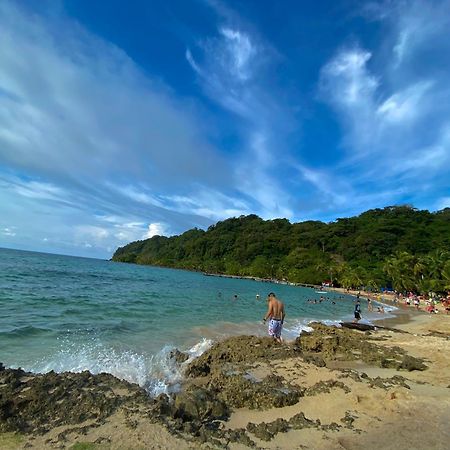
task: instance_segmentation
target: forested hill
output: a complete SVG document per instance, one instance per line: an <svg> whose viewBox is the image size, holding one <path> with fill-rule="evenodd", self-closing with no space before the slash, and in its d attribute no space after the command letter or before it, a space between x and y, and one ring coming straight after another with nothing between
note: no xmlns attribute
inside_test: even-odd
<svg viewBox="0 0 450 450"><path fill-rule="evenodd" d="M117 261L188 269L216 273L283 279L296 282L317 283L332 278L342 280L351 273L361 281L379 284L387 281L385 265L387 258L393 254L406 254L418 257L438 251L450 251L450 207L434 213L405 206L397 206L370 210L356 217L338 219L333 222L308 221L291 224L287 219L264 220L255 215L227 219L209 227L207 231L192 229L178 236L169 237L155 236L146 240L133 242L116 250L112 260Z"/></svg>

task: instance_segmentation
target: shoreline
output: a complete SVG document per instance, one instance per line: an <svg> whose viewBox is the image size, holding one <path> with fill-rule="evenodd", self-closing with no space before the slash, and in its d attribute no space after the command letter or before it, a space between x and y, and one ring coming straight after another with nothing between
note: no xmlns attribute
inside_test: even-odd
<svg viewBox="0 0 450 450"><path fill-rule="evenodd" d="M186 374L182 389L170 402L163 396L151 400L139 386L119 380L108 374L71 373L36 375L0 367L0 402L15 398L9 421L0 414L0 448L70 448L77 443L90 449L149 448L169 449L220 448L243 450L250 447L287 449L300 447L330 449L384 448L389 449L445 449L448 442L447 419L450 409L450 318L444 315L411 314L410 310L402 310L395 318L384 319L383 325L402 329L403 333L388 329L364 332L314 324L312 333L304 333L296 340L279 346L270 339L253 336L239 336L222 340L187 365L182 352L174 352L173 357ZM406 419L418 426L398 427ZM35 400L28 404L27 395ZM8 411L2 402L2 411Z"/></svg>

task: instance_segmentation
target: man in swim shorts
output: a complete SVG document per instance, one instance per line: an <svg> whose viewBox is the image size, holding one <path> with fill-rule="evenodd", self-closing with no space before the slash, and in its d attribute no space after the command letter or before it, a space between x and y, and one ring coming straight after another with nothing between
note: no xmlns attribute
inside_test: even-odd
<svg viewBox="0 0 450 450"><path fill-rule="evenodd" d="M283 302L276 298L275 293L269 293L267 300L268 304L268 310L266 314L263 319L264 324L269 319L268 331L269 335L280 343L282 342L281 336L282 328L285 316L285 311Z"/></svg>
<svg viewBox="0 0 450 450"><path fill-rule="evenodd" d="M354 318L353 322L357 323L361 318L361 308L360 301L359 298L356 302L354 312Z"/></svg>

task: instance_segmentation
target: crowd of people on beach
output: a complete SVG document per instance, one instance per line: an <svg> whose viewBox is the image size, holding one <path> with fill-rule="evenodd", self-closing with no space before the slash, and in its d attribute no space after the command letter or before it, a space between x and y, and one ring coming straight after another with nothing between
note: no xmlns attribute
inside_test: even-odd
<svg viewBox="0 0 450 450"><path fill-rule="evenodd" d="M421 305L430 314L439 312L438 305L442 305L443 310L447 315L450 311L450 290L446 297L440 297L436 295L422 296L409 292L405 294L396 292L391 292L377 293L360 291L352 292L348 288L345 292L349 295L354 295L356 299L354 307L354 318L353 322L357 323L362 319L361 304L360 299L362 295L367 299L367 312L375 312L382 314L386 313L382 302L390 301L395 305L410 307L412 306L417 310L421 310ZM284 305L282 301L278 299L274 293L270 293L267 298L268 306L268 310L263 319L264 324L269 319L268 334L280 343L282 342L281 333L285 316ZM329 300L335 306L337 300L345 300L345 296L341 295L332 298L321 295L319 299L313 298L309 298L305 301L312 304L320 304ZM373 305L374 300L378 302L376 312ZM239 298L238 294L233 294L233 301ZM260 300L260 294L255 295L256 300ZM218 298L222 297L222 293L218 292Z"/></svg>
<svg viewBox="0 0 450 450"><path fill-rule="evenodd" d="M435 314L442 312L446 314L450 314L450 291L448 291L447 295L439 295L431 292L429 295L419 295L413 292L408 292L404 293L391 291L381 293L365 292L363 294L367 299L368 311L374 311L373 305L372 303L374 300L380 302L389 302L398 307L410 307L418 310L425 311L431 314ZM355 295L358 300L361 295L360 291L357 292L348 290L346 292L351 295ZM377 307L377 312L384 313L384 307L381 305Z"/></svg>

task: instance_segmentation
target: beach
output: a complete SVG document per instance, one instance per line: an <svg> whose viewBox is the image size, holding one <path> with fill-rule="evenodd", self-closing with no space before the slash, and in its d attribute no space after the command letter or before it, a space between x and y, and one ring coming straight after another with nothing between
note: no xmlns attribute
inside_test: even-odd
<svg viewBox="0 0 450 450"><path fill-rule="evenodd" d="M15 398L26 398L35 389L48 389L45 408L52 413L40 417L38 406L30 417L24 404L12 412L23 419L9 422L2 415L0 448L90 448L94 449L187 448L348 449L366 448L401 449L447 449L450 436L448 421L450 410L450 316L414 313L405 320L405 313L386 324L393 328L366 332L329 327L319 324L313 325L314 331L302 334L299 339L279 345L266 338L251 336L232 337L218 343L187 365L181 352L173 355L184 372L185 377L181 391L170 400L162 396L151 400L139 386L117 380L110 375L85 375L73 385L69 392L76 396L77 389L98 399L92 403L75 402L81 409L86 406L87 410L58 421L58 402L63 408L67 393L52 398L61 383L67 383L67 374L53 375L52 381L37 382L32 374L6 374L7 370L0 371L0 388L3 395L15 383ZM70 374L72 378L84 374Z"/></svg>

